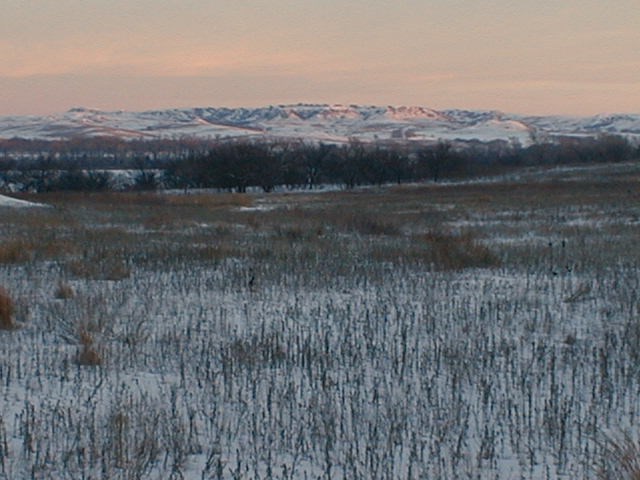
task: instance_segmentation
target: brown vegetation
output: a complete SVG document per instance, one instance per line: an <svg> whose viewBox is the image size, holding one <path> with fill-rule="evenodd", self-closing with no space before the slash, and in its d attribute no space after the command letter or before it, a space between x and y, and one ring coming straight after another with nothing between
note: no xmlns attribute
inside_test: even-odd
<svg viewBox="0 0 640 480"><path fill-rule="evenodd" d="M424 240L427 245L428 257L434 265L436 269L455 270L467 268L486 268L499 266L500 262L498 256L491 251L488 247L479 242L475 236L469 232L458 234L454 234L446 232L429 232L424 235Z"/></svg>
<svg viewBox="0 0 640 480"><path fill-rule="evenodd" d="M601 480L640 480L640 443L627 433L617 437L611 437L607 439L604 445L604 454L602 464L598 468L598 478Z"/></svg>
<svg viewBox="0 0 640 480"><path fill-rule="evenodd" d="M16 325L14 319L15 307L14 302L7 290L3 287L0 287L0 330L12 330L16 328Z"/></svg>
<svg viewBox="0 0 640 480"><path fill-rule="evenodd" d="M23 263L29 261L32 257L33 243L20 239L18 240L12 240L4 242L0 246L0 264L8 264Z"/></svg>
<svg viewBox="0 0 640 480"><path fill-rule="evenodd" d="M74 297L75 293L72 287L66 282L60 281L57 286L56 290L54 294L55 298L63 300L70 299Z"/></svg>

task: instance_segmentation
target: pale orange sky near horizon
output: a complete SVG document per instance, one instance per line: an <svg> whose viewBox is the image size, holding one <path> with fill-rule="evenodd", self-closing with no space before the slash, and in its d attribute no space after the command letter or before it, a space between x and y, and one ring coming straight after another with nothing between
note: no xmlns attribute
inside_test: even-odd
<svg viewBox="0 0 640 480"><path fill-rule="evenodd" d="M350 103L384 105L422 105L434 108L496 109L514 113L587 115L608 112L640 112L640 3L636 0L593 1L465 0L353 0L349 2L300 0L245 1L147 0L5 0L0 27L0 115L47 114L81 106L110 110L140 110L205 106L259 106L288 103Z"/></svg>

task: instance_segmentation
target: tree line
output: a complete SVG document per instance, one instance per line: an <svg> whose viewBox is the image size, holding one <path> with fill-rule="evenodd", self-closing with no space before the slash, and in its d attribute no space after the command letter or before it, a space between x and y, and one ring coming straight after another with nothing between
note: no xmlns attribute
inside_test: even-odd
<svg viewBox="0 0 640 480"><path fill-rule="evenodd" d="M364 185L442 180L453 178L464 178L500 172L513 167L626 161L640 156L640 150L623 137L606 135L595 138L565 138L553 143L537 143L524 148L516 143L500 141L487 143L477 142L454 143L441 141L434 144L367 144L355 140L343 145L313 144L299 143L230 141L219 144L205 153L170 162L164 170L163 182L171 188L216 188L230 191L243 192L250 188L259 188L268 193L277 187L312 189L322 184L336 184L348 188Z"/></svg>
<svg viewBox="0 0 640 480"><path fill-rule="evenodd" d="M97 144L97 150L86 150L82 155L80 145L57 146L55 151L46 156L43 149L37 156L18 159L6 155L0 158L0 187L10 185L15 189L33 191L95 191L122 188L149 190L160 188L210 188L239 192L255 189L270 192L277 188L315 188L323 184L334 184L349 188L364 185L442 180L452 178L464 178L501 172L514 167L626 161L640 156L640 147L632 145L624 136L603 135L595 138L561 138L551 142L538 142L524 148L516 142L438 142L434 144L404 143L365 143L353 140L345 144L308 143L301 141L231 140L203 142L181 140L174 144L154 141L145 146L144 142L132 143L130 152L122 140ZM128 185L117 185L109 168L127 168L135 172ZM115 157L104 154L114 149L120 153ZM115 163L108 163L108 158L119 160ZM74 154L64 155L65 148ZM47 145L37 144L39 150ZM95 158L102 159L96 165Z"/></svg>

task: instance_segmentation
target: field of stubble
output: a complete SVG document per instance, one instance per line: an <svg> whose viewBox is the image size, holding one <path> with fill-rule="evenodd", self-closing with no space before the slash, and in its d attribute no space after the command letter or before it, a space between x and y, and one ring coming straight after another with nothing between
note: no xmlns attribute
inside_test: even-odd
<svg viewBox="0 0 640 480"><path fill-rule="evenodd" d="M521 175L469 183L410 185L350 191L234 195L214 193L40 195L23 198L49 204L50 208L0 208L0 475L0 479L515 479L638 478L640 399L640 164L526 172Z"/></svg>

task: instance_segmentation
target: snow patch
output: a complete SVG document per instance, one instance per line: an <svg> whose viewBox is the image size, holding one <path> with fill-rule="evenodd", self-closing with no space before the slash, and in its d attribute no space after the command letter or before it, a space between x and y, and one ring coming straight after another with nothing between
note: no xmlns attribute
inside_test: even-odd
<svg viewBox="0 0 640 480"><path fill-rule="evenodd" d="M0 207L46 207L46 205L42 204L13 198L2 195L0 195Z"/></svg>

